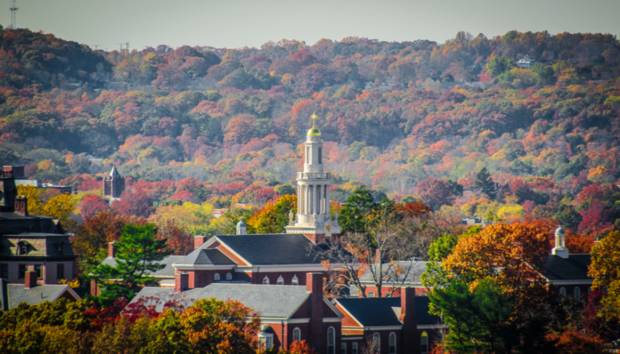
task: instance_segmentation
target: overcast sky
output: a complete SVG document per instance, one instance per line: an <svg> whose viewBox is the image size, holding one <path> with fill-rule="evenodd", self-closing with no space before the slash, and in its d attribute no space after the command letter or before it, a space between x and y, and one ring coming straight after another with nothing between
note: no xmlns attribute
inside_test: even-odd
<svg viewBox="0 0 620 354"><path fill-rule="evenodd" d="M351 0L120 0L17 0L19 9L17 16L17 26L37 31L49 32L61 37L105 49L117 49L120 42L129 42L132 49L165 44L174 47L187 44L234 48L249 46L258 47L267 41L277 41L284 38L302 40L311 45L321 38L338 39L351 36L393 41L427 39L443 42L462 30L474 34L483 33L490 37L512 30L562 32L601 32L620 35L620 0ZM0 24L8 26L10 0L1 0Z"/></svg>

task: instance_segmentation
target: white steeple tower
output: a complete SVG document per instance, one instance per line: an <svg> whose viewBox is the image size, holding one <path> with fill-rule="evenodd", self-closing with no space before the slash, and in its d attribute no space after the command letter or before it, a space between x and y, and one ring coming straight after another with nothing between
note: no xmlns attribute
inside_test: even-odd
<svg viewBox="0 0 620 354"><path fill-rule="evenodd" d="M558 256L562 258L568 258L569 254L569 251L565 244L565 236L563 228L560 226L556 229L555 234L555 246L552 250L552 254Z"/></svg>
<svg viewBox="0 0 620 354"><path fill-rule="evenodd" d="M330 178L329 173L324 172L323 163L323 151L320 131L315 124L319 117L314 113L311 117L313 123L306 135L306 140L304 144L304 158L303 171L297 173L297 215L290 220L291 224L285 228L287 233L304 234L316 243L331 235L340 233L340 228L336 219L332 220L330 216L330 198L329 194Z"/></svg>

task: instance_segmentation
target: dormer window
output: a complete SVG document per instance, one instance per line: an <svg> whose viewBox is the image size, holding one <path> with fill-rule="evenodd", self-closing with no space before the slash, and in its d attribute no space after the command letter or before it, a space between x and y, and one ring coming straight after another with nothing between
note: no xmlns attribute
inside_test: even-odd
<svg viewBox="0 0 620 354"><path fill-rule="evenodd" d="M17 254L18 255L26 255L29 251L29 246L27 242L25 241L19 241L17 245L17 250L16 248Z"/></svg>

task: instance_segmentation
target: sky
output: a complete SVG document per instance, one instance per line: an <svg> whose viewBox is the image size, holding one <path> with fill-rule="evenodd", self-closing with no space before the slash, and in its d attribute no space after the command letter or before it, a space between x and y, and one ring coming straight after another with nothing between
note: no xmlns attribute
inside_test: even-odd
<svg viewBox="0 0 620 354"><path fill-rule="evenodd" d="M303 40L310 45L323 38L338 40L347 37L362 37L390 41L405 41L425 39L441 42L454 37L459 30L475 34L482 33L490 37L512 30L524 31L575 32L600 32L620 35L620 0L358 0L102 0L18 0L17 27L50 33L59 37L102 49L119 49L120 43L129 42L131 50L163 44L173 47L184 45L197 45L224 48L259 47L266 42L287 39ZM9 22L9 9L11 0L0 0L0 23L6 27Z"/></svg>

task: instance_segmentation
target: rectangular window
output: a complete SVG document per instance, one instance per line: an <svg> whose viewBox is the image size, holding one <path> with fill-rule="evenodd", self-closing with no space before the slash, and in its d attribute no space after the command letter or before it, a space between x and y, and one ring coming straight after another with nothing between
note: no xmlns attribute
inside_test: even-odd
<svg viewBox="0 0 620 354"><path fill-rule="evenodd" d="M358 354L358 344L357 342L353 342L351 346L351 354Z"/></svg>
<svg viewBox="0 0 620 354"><path fill-rule="evenodd" d="M56 278L58 279L65 278L64 268L64 264L60 263L58 263L57 266L57 271Z"/></svg>
<svg viewBox="0 0 620 354"><path fill-rule="evenodd" d="M8 264L3 264L5 263L1 264L0 265L0 278L4 279L8 279Z"/></svg>
<svg viewBox="0 0 620 354"><path fill-rule="evenodd" d="M323 148L319 147L318 152L318 163L321 164L322 164L322 149Z"/></svg>
<svg viewBox="0 0 620 354"><path fill-rule="evenodd" d="M346 342L342 342L341 345L341 354L347 354L347 344Z"/></svg>

